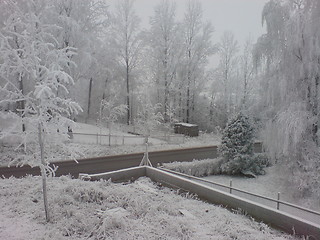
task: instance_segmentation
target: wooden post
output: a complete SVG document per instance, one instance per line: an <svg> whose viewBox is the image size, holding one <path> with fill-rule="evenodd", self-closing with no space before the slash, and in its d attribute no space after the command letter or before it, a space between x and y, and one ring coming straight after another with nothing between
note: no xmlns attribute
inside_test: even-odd
<svg viewBox="0 0 320 240"><path fill-rule="evenodd" d="M279 200L280 202L280 192L278 192L277 197L277 210L279 210L280 204Z"/></svg>

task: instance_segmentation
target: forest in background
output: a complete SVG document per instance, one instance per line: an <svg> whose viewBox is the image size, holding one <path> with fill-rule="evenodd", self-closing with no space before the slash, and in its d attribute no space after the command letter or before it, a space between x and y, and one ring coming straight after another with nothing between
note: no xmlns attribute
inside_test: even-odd
<svg viewBox="0 0 320 240"><path fill-rule="evenodd" d="M0 20L0 114L12 113L21 118L22 132L26 130L25 119L38 115L40 133L46 123L57 116L80 121L103 121L102 117L115 112L119 122L130 125L145 123L147 118L155 122L170 123L180 121L198 124L202 130L213 131L224 128L228 118L239 111L246 113L252 120L273 162L286 164L303 195L320 195L319 178L319 81L320 47L320 3L316 0L269 0L262 12L262 21L268 31L255 42L249 37L244 46L239 45L232 32L225 32L219 42L213 42L214 23L206 22L202 15L201 1L191 0L186 2L186 11L182 20L177 21L175 3L168 0L159 1L150 17L150 29L141 29L139 16L135 13L134 0L118 0L112 8L106 0L5 0L0 2L1 11ZM219 67L211 68L208 61L213 54L219 56Z"/></svg>

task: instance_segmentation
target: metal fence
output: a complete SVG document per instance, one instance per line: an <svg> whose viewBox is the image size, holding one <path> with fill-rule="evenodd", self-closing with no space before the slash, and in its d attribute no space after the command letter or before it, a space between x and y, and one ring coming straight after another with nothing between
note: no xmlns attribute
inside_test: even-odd
<svg viewBox="0 0 320 240"><path fill-rule="evenodd" d="M218 190L226 192L252 201L258 203L271 207L284 212L298 217L311 222L318 224L320 223L320 212L309 209L293 204L286 202L281 200L281 193L276 193L277 198L273 198L267 197L236 188L232 187L232 181L230 181L230 186L210 181L200 178L185 174L174 171L161 167L165 171L203 183Z"/></svg>
<svg viewBox="0 0 320 240"><path fill-rule="evenodd" d="M126 145L144 145L147 141L150 143L153 145L165 143L174 144L180 144L185 142L185 136L181 135L175 135L149 136L147 140L146 136L140 135L121 135L90 133L80 133L74 132L72 138L71 138L73 142L91 144L96 144L113 146Z"/></svg>

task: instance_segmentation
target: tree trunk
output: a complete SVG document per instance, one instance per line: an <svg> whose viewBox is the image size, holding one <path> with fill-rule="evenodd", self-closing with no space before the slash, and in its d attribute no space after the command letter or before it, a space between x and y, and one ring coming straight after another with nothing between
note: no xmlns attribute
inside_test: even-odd
<svg viewBox="0 0 320 240"><path fill-rule="evenodd" d="M189 110L190 106L190 87L188 83L187 89L187 93L186 106L186 123L190 123L189 122L190 108Z"/></svg>
<svg viewBox="0 0 320 240"><path fill-rule="evenodd" d="M129 64L127 60L126 73L126 80L127 94L126 98L127 102L127 125L130 125L131 116L130 101L130 90L129 86L130 88L129 81Z"/></svg>
<svg viewBox="0 0 320 240"><path fill-rule="evenodd" d="M46 220L48 223L50 220L49 209L47 197L47 188L46 169L45 171L46 164L44 158L44 147L43 130L41 125L39 122L38 129L38 137L40 149L41 167L42 184L43 192L44 205Z"/></svg>
<svg viewBox="0 0 320 240"><path fill-rule="evenodd" d="M26 130L25 123L24 125L23 120L25 113L25 100L22 100L18 102L18 111L20 111L20 115L22 119L22 131L25 132ZM22 78L19 73L19 80L18 78L19 84L19 90L20 90L22 95L24 95L23 79Z"/></svg>
<svg viewBox="0 0 320 240"><path fill-rule="evenodd" d="M168 46L167 40L165 37L165 44L166 46L164 50L164 54L165 58L163 62L164 74L164 121L167 122L168 122L168 98L169 92L168 75L168 59L167 61L168 55L168 51L167 44Z"/></svg>
<svg viewBox="0 0 320 240"><path fill-rule="evenodd" d="M92 86L93 80L94 79L90 78L89 87L88 102L87 115L86 122L86 124L89 118L90 112L91 102Z"/></svg>
<svg viewBox="0 0 320 240"><path fill-rule="evenodd" d="M312 104L311 105L312 111L312 115L316 117L318 119L318 92L319 80L319 76L316 76L315 79L315 88L314 95L311 100ZM319 143L318 134L317 134L319 126L318 125L318 120L317 120L316 120L312 127L312 136L313 140L316 144L318 147Z"/></svg>
<svg viewBox="0 0 320 240"><path fill-rule="evenodd" d="M23 120L25 112L25 100L22 100L18 102L18 109L16 110L20 111L20 113L22 120ZM19 73L17 77L18 84L19 86L19 90L20 90L22 95L24 95L23 76L22 78L21 73ZM20 45L18 39L18 35L16 35L15 38L16 48L19 49L20 49ZM23 56L23 55L22 51L19 51L18 55L21 60ZM25 132L26 128L24 123L22 123L22 131ZM14 26L14 32L18 33L17 32L16 26Z"/></svg>
<svg viewBox="0 0 320 240"><path fill-rule="evenodd" d="M182 91L182 86L180 86L179 93L179 120L181 121L185 121L184 110L184 106L182 93L183 89Z"/></svg>

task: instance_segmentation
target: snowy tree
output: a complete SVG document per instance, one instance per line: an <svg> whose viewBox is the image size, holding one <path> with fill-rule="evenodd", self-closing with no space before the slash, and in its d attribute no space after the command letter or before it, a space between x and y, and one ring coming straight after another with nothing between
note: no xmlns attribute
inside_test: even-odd
<svg viewBox="0 0 320 240"><path fill-rule="evenodd" d="M208 62L208 57L214 53L214 47L211 41L211 37L213 32L213 26L208 22L204 23L202 19L202 8L200 2L195 0L191 0L187 2L187 6L184 18L181 24L183 40L183 47L184 55L181 61L177 75L179 80L178 85L180 92L178 101L179 107L182 111L179 117L184 119L188 123L194 115L194 111L196 104L196 99L199 94L199 86L204 78L205 67Z"/></svg>
<svg viewBox="0 0 320 240"><path fill-rule="evenodd" d="M136 121L138 127L143 133L146 137L150 136L151 132L152 131L162 124L163 124L164 120L163 116L161 112L162 106L160 103L153 103L152 92L153 91L149 91L151 83L146 83L147 79L142 86L138 89L138 101L139 103L137 116Z"/></svg>
<svg viewBox="0 0 320 240"><path fill-rule="evenodd" d="M230 118L223 132L222 137L221 144L218 151L220 156L223 160L221 167L222 172L233 175L238 174L243 174L251 176L255 176L255 174L262 174L263 172L262 168L267 165L267 161L262 157L258 156L254 156L253 145L254 147L254 130L252 126L252 122L250 120L243 112L239 112L239 113Z"/></svg>
<svg viewBox="0 0 320 240"><path fill-rule="evenodd" d="M57 26L45 23L48 7L46 1L19 1L18 5L14 0L8 2L12 11L0 33L0 77L4 83L0 87L0 105L3 106L9 103L14 106L14 111L0 112L3 117L12 119L12 127L1 133L0 138L7 136L15 136L19 142L18 147L23 147L22 153L17 155L16 160L20 160L22 164L40 167L42 178L46 220L50 221L47 196L46 181L47 174L54 174L55 169L48 165L54 156L54 145L58 145L62 149L68 151L64 143L68 138L67 130L72 124L71 115L78 113L81 109L77 103L67 98L62 98L58 96L59 89L68 94L67 86L74 83L72 77L63 70L73 64L69 58L75 54L75 49L69 47L60 49L52 33L57 30ZM19 130L20 125L24 127Z"/></svg>
<svg viewBox="0 0 320 240"><path fill-rule="evenodd" d="M140 19L136 14L134 10L134 1L130 0L121 0L117 2L115 14L113 18L112 28L113 28L111 35L112 37L111 44L115 51L115 58L119 66L119 72L123 77L125 84L125 88L126 92L125 94L127 109L127 124L131 124L133 119L132 112L132 101L133 75L134 77L133 71L137 66L139 53L141 46L141 42L139 29Z"/></svg>
<svg viewBox="0 0 320 240"><path fill-rule="evenodd" d="M101 74L103 67L99 61L101 61L101 53L107 51L103 48L102 39L110 24L109 13L105 0L56 0L50 2L51 6L51 10L47 21L58 25L63 30L55 32L55 36L59 43L60 48L69 47L77 48L77 55L73 56L71 60L77 64L77 68L69 66L69 69L64 69L75 79L75 86L69 89L71 97L79 102L85 110L84 114L87 122L89 116L97 113L93 110L99 111L99 99L95 98L96 95L101 94L99 82L105 79Z"/></svg>
<svg viewBox="0 0 320 240"><path fill-rule="evenodd" d="M240 85L240 89L242 90L240 94L240 103L242 107L243 110L247 108L250 100L250 97L252 97L254 88L253 78L254 74L253 53L253 46L251 37L248 37L244 45L242 53L239 57Z"/></svg>
<svg viewBox="0 0 320 240"><path fill-rule="evenodd" d="M148 37L147 41L151 48L151 63L150 68L154 69L153 76L157 85L157 102L162 102L163 110L165 121L169 121L170 117L170 109L172 109L172 102L171 104L173 83L176 77L176 72L182 52L181 45L181 37L179 37L179 33L178 25L175 19L176 11L176 5L168 0L162 0L155 8L155 12L150 21L151 25L151 29L148 33Z"/></svg>
<svg viewBox="0 0 320 240"><path fill-rule="evenodd" d="M225 129L224 129L220 147L219 148L219 155L223 158L225 163L222 167L223 171L232 174L239 174L242 170L246 170L249 168L250 160L253 154L253 129L249 121L249 119L240 112L229 120Z"/></svg>
<svg viewBox="0 0 320 240"><path fill-rule="evenodd" d="M233 114L234 103L233 99L234 93L233 88L235 77L236 69L236 65L238 61L237 55L239 48L238 43L235 38L233 32L224 32L222 36L218 45L218 52L220 58L218 68L216 72L217 79L220 81L220 85L222 88L220 103L222 102L223 107L221 109L224 111L220 114L221 116L221 122L225 124L227 120L229 115Z"/></svg>
<svg viewBox="0 0 320 240"><path fill-rule="evenodd" d="M319 49L320 37L318 20L320 16L320 1L312 0L290 1L279 1L275 0L267 3L263 10L262 16L267 28L267 33L259 38L255 48L257 61L262 65L263 76L262 85L263 90L261 106L265 108L262 116L265 120L264 142L270 156L276 161L285 162L287 167L292 171L295 181L304 194L316 194L319 198L320 190L318 183L319 177L317 169L319 169L319 133L318 129L319 121Z"/></svg>
<svg viewBox="0 0 320 240"><path fill-rule="evenodd" d="M112 124L117 121L120 117L126 114L127 109L127 105L123 104L117 105L116 101L117 99L116 94L112 95L114 96L110 96L108 100L106 99L102 99L100 105L100 111L99 115L100 127L102 127L102 123L105 121L107 122L109 131L109 147L111 144L111 136Z"/></svg>

